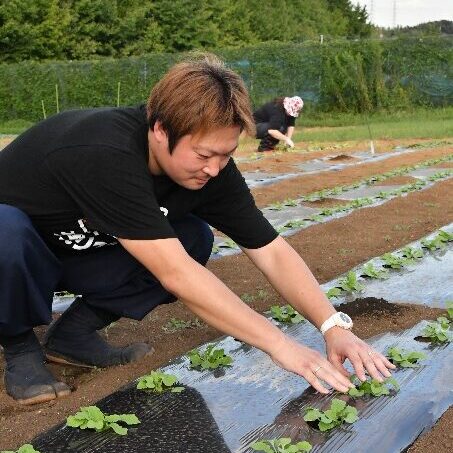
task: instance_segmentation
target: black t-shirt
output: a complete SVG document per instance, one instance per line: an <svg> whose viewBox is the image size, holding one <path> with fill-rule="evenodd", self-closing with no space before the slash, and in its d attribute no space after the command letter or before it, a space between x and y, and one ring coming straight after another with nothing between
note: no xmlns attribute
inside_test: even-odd
<svg viewBox="0 0 453 453"><path fill-rule="evenodd" d="M16 206L28 214L37 230L51 248L57 251L86 251L109 244L117 244L115 237L129 239L160 239L177 237L170 223L190 213L195 214L246 248L259 248L271 242L278 235L258 209L243 178L232 158L220 173L199 190L185 189L164 175L153 176L148 169L148 128L144 106L134 108L107 108L67 111L39 123L20 136L0 152L0 203Z"/></svg>
<svg viewBox="0 0 453 453"><path fill-rule="evenodd" d="M253 113L255 123L268 123L268 129L272 129L279 130L283 129L285 131L290 127L295 127L295 118L287 114L282 104L278 104L273 101L263 105L257 110Z"/></svg>

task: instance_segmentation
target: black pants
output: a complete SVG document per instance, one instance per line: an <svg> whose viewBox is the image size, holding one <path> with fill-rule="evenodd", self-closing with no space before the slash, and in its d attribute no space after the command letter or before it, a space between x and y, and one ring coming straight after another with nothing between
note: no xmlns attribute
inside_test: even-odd
<svg viewBox="0 0 453 453"><path fill-rule="evenodd" d="M269 122L263 123L256 123L256 139L260 139L260 143L258 147L258 151L273 150L279 142L279 140L271 136L267 131L271 128ZM287 130L288 129L283 126L278 129L281 133L286 134Z"/></svg>
<svg viewBox="0 0 453 453"><path fill-rule="evenodd" d="M86 303L106 310L119 316L127 317L139 320L158 305L172 302L177 299L164 289L158 280L120 245L106 246L92 252L57 257L47 246L35 229L27 215L15 207L0 204L0 335L13 336L27 331L36 326L50 323L51 319L53 292L65 290L77 294L83 295ZM190 215L171 224L186 251L201 264L205 265L212 251L213 235L208 225L196 216Z"/></svg>

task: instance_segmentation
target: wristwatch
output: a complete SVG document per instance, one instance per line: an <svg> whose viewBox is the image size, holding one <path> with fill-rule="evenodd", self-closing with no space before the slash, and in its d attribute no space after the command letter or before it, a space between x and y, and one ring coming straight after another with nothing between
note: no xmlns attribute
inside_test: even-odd
<svg viewBox="0 0 453 453"><path fill-rule="evenodd" d="M323 335L331 328L335 326L350 330L353 326L352 319L346 314L342 312L337 312L331 316L321 325L320 330Z"/></svg>

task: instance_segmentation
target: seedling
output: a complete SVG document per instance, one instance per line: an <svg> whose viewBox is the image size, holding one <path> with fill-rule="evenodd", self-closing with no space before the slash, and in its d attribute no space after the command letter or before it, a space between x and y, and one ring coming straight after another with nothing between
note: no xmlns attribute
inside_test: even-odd
<svg viewBox="0 0 453 453"><path fill-rule="evenodd" d="M231 239L226 239L225 241L218 245L221 248L227 248L232 249L237 248L237 244Z"/></svg>
<svg viewBox="0 0 453 453"><path fill-rule="evenodd" d="M339 287L343 290L349 293L358 291L362 291L364 289L364 285L358 282L357 276L355 272L351 271L349 271L346 277L339 281Z"/></svg>
<svg viewBox="0 0 453 453"><path fill-rule="evenodd" d="M295 229L296 228L300 228L304 226L305 225L305 221L296 219L297 220L293 220L289 221L286 223L284 225L285 228L291 228Z"/></svg>
<svg viewBox="0 0 453 453"><path fill-rule="evenodd" d="M453 241L453 234L451 234L442 230L440 230L436 237L431 240L425 239L421 241L423 247L427 248L432 251L445 248L446 244L447 243Z"/></svg>
<svg viewBox="0 0 453 453"><path fill-rule="evenodd" d="M386 269L377 269L372 263L368 263L362 268L362 272L361 276L365 276L370 278L379 279L383 279L388 278L389 274L388 270Z"/></svg>
<svg viewBox="0 0 453 453"><path fill-rule="evenodd" d="M357 377L354 374L351 378L351 382L356 386L348 391L348 394L353 397L361 397L366 395L374 397L377 397L390 394L390 390L388 387L390 384L395 392L399 391L399 386L397 382L394 378L389 378L385 379L382 383L375 379L369 380L363 382L359 381Z"/></svg>
<svg viewBox="0 0 453 453"><path fill-rule="evenodd" d="M93 429L97 432L105 431L111 429L118 435L127 435L128 429L120 425L119 422L124 423L127 425L135 425L140 423L139 419L137 418L135 414L118 414L106 415L97 406L90 406L86 407L82 407L73 417L72 415L67 418L66 426L75 428L86 429Z"/></svg>
<svg viewBox="0 0 453 453"><path fill-rule="evenodd" d="M400 269L408 264L409 264L413 261L404 257L400 257L391 253L386 253L380 257L385 262L384 266L389 267L393 269Z"/></svg>
<svg viewBox="0 0 453 453"><path fill-rule="evenodd" d="M410 352L406 352L395 347L393 347L388 349L387 356L393 364L403 368L414 368L418 366L418 361L427 357L424 353L416 351Z"/></svg>
<svg viewBox="0 0 453 453"><path fill-rule="evenodd" d="M203 323L197 318L194 320L190 320L186 321L179 319L175 318L171 318L162 328L166 333L171 333L175 332L179 330L195 328L203 327Z"/></svg>
<svg viewBox="0 0 453 453"><path fill-rule="evenodd" d="M304 420L308 422L317 422L319 430L323 432L330 430L340 425L344 422L351 424L358 420L357 409L348 405L344 401L335 398L332 401L330 408L324 412L312 407L308 407L304 416Z"/></svg>
<svg viewBox="0 0 453 453"><path fill-rule="evenodd" d="M340 288L334 287L332 288L331 288L327 291L326 295L329 299L338 297L339 296L340 296L343 291Z"/></svg>
<svg viewBox="0 0 453 453"><path fill-rule="evenodd" d="M272 305L269 312L271 314L272 318L283 323L287 323L296 324L304 322L305 318L290 305L279 306L277 305Z"/></svg>
<svg viewBox="0 0 453 453"><path fill-rule="evenodd" d="M25 444L22 446L18 449L19 450L13 451L7 450L9 451L2 450L0 453L40 453L39 451L34 449L34 447L30 444Z"/></svg>
<svg viewBox="0 0 453 453"><path fill-rule="evenodd" d="M158 371L153 371L148 375L146 375L139 378L137 385L137 389L148 389L155 393L159 394L168 391L174 393L180 393L184 391L184 387L179 387L174 385L178 382L178 378L176 376Z"/></svg>
<svg viewBox="0 0 453 453"><path fill-rule="evenodd" d="M265 440L258 441L249 446L254 450L269 453L298 453L311 452L312 446L309 442L305 441L298 442L293 445L291 438L281 438L277 439Z"/></svg>
<svg viewBox="0 0 453 453"><path fill-rule="evenodd" d="M450 330L450 321L445 317L440 317L434 322L430 322L422 331L421 337L429 339L431 343L437 344L438 343L446 343L451 342L452 336Z"/></svg>
<svg viewBox="0 0 453 453"><path fill-rule="evenodd" d="M188 353L191 368L199 368L203 370L210 369L215 369L226 366L231 366L233 359L229 356L225 354L224 349L215 349L215 344L210 344L202 354L199 350L193 350Z"/></svg>
<svg viewBox="0 0 453 453"><path fill-rule="evenodd" d="M447 301L446 304L448 317L451 319L453 319L453 301Z"/></svg>
<svg viewBox="0 0 453 453"><path fill-rule="evenodd" d="M423 258L424 254L423 250L422 249L418 249L408 246L404 247L401 251L402 256L406 258L414 261L414 260Z"/></svg>

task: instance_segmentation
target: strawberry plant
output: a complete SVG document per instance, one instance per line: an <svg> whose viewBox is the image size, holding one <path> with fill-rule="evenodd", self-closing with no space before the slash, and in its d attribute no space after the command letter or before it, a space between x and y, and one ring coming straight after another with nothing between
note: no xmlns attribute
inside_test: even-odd
<svg viewBox="0 0 453 453"><path fill-rule="evenodd" d="M334 398L332 401L330 408L325 411L321 411L318 409L312 407L308 407L304 416L304 420L308 422L317 422L319 430L323 432L330 430L340 425L345 422L351 424L358 420L357 409L348 405L342 400Z"/></svg>
<svg viewBox="0 0 453 453"><path fill-rule="evenodd" d="M426 355L424 353L416 351L410 352L406 352L395 347L390 347L387 352L387 356L393 364L403 368L413 368L417 366L417 362L422 359L426 358Z"/></svg>
<svg viewBox="0 0 453 453"><path fill-rule="evenodd" d="M222 248L227 248L232 249L237 248L237 244L233 240L229 238L230 239L227 239L222 243L218 246Z"/></svg>
<svg viewBox="0 0 453 453"><path fill-rule="evenodd" d="M305 321L305 318L290 305L286 305L282 306L275 305L270 307L270 311L267 313L270 313L272 318L278 321L285 323L297 324Z"/></svg>
<svg viewBox="0 0 453 453"><path fill-rule="evenodd" d="M26 444L22 446L17 450L15 451L9 451L11 450L5 451L7 450L2 450L0 453L40 453L39 451L34 449L34 447L30 444Z"/></svg>
<svg viewBox="0 0 453 453"><path fill-rule="evenodd" d="M215 344L210 344L202 354L199 350L193 350L188 353L191 368L197 368L205 370L208 369L216 369L220 367L227 366L231 366L233 359L229 356L225 354L224 349L215 349Z"/></svg>
<svg viewBox="0 0 453 453"><path fill-rule="evenodd" d="M175 393L179 393L184 391L184 387L179 387L174 385L178 382L177 377L173 375L164 373L159 371L152 371L149 375L145 375L139 378L137 385L137 389L150 389L154 393L162 393L168 391Z"/></svg>
<svg viewBox="0 0 453 453"><path fill-rule="evenodd" d="M446 244L447 243L453 241L453 234L451 234L442 230L440 230L438 234L431 240L425 239L421 241L423 247L427 248L432 251L445 248Z"/></svg>
<svg viewBox="0 0 453 453"><path fill-rule="evenodd" d="M428 324L422 331L421 337L429 339L431 343L447 343L451 341L452 337L450 330L450 321L445 317L438 317L437 321L428 323Z"/></svg>
<svg viewBox="0 0 453 453"><path fill-rule="evenodd" d="M371 263L367 263L362 269L362 271L361 276L370 277L368 278L383 279L388 278L389 274L388 270L386 269L378 269Z"/></svg>
<svg viewBox="0 0 453 453"><path fill-rule="evenodd" d="M250 446L253 450L262 452L267 453L298 453L311 452L312 446L309 442L305 441L298 442L293 445L291 438L281 438L279 439L263 440L255 442Z"/></svg>
<svg viewBox="0 0 453 453"><path fill-rule="evenodd" d="M66 426L75 428L86 429L93 429L97 432L105 431L111 429L117 434L126 436L128 429L120 425L119 422L129 425L135 425L140 423L135 414L119 414L106 415L97 406L89 406L87 407L82 407L79 412L72 416L72 415L67 418Z"/></svg>
<svg viewBox="0 0 453 453"><path fill-rule="evenodd" d="M351 271L349 271L346 277L339 281L339 287L344 291L348 292L348 293L357 291L361 291L364 289L364 285L358 282L357 276L355 272Z"/></svg>
<svg viewBox="0 0 453 453"><path fill-rule="evenodd" d="M354 374L351 378L351 382L356 386L348 391L348 394L353 397L361 397L366 395L370 396L377 397L390 394L390 390L388 387L390 384L396 392L399 391L399 386L397 382L394 378L389 378L385 379L382 383L374 379L368 380L363 382L358 379Z"/></svg>

